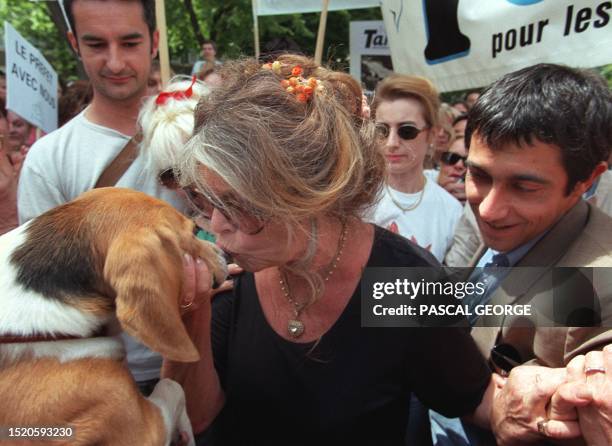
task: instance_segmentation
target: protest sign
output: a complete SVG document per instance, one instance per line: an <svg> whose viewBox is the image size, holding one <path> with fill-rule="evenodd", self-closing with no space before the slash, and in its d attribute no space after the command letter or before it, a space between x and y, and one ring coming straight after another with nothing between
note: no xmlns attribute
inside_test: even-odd
<svg viewBox="0 0 612 446"><path fill-rule="evenodd" d="M392 67L391 58L385 26L383 21L354 21L350 23L350 73L356 79L360 80L366 90L373 91L379 81L392 73Z"/></svg>
<svg viewBox="0 0 612 446"><path fill-rule="evenodd" d="M13 111L32 124L48 133L56 129L58 120L57 99L57 85L58 81L57 74L41 53L18 33L9 23L5 22L6 79L7 83L7 108Z"/></svg>
<svg viewBox="0 0 612 446"><path fill-rule="evenodd" d="M427 0L421 1L383 0L382 11L389 39L394 67L397 72L427 76L443 91L465 89L487 85L504 74L539 62L560 63L576 67L592 67L612 63L612 28L610 21L612 2L601 0Z"/></svg>
<svg viewBox="0 0 612 446"><path fill-rule="evenodd" d="M272 15L298 13L319 12L322 10L322 0L302 0L298 1L292 0L256 0L253 5L255 14L260 16L265 15ZM329 11L337 10L356 9L374 7L380 6L380 0L329 0Z"/></svg>

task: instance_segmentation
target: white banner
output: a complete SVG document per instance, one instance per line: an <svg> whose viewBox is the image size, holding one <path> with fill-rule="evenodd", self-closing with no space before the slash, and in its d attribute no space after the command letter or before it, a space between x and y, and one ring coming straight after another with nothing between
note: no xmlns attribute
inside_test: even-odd
<svg viewBox="0 0 612 446"><path fill-rule="evenodd" d="M255 13L260 16L267 15L272 15L298 13L320 12L323 4L322 0L252 0ZM340 10L357 9L373 7L377 7L381 5L381 0L329 0L329 11Z"/></svg>
<svg viewBox="0 0 612 446"><path fill-rule="evenodd" d="M388 34L394 66L397 72L429 77L443 92L485 86L506 73L540 62L560 63L576 67L592 67L612 63L612 2L601 0L383 0L382 10Z"/></svg>
<svg viewBox="0 0 612 446"><path fill-rule="evenodd" d="M389 46L385 27L383 21L354 21L350 23L350 72L353 77L361 81L366 90L373 91L379 81L392 73L392 66Z"/></svg>
<svg viewBox="0 0 612 446"><path fill-rule="evenodd" d="M7 91L7 108L13 111L26 120L48 133L56 129L58 117L57 104L57 85L58 81L57 74L41 53L18 33L8 22L4 22L5 34L6 69Z"/></svg>

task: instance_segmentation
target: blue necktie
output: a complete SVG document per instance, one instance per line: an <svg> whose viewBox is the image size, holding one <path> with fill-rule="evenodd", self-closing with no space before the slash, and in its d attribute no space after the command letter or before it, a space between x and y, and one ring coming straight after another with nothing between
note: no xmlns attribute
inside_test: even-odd
<svg viewBox="0 0 612 446"><path fill-rule="evenodd" d="M485 263L484 268L497 267L509 267L510 263L507 255L503 253L498 253L492 257L491 261Z"/></svg>
<svg viewBox="0 0 612 446"><path fill-rule="evenodd" d="M474 283L482 281L483 277L486 284L486 288L485 293L481 295L476 293L466 296L463 303L469 306L472 311L472 315L467 318L473 326L478 318L478 316L474 314L474 308L479 304L485 304L490 298L493 291L488 283L495 274L495 268L505 268L510 266L509 257L503 253L498 253L493 256L490 261L485 263L483 267L477 268L474 274L470 277L470 281Z"/></svg>

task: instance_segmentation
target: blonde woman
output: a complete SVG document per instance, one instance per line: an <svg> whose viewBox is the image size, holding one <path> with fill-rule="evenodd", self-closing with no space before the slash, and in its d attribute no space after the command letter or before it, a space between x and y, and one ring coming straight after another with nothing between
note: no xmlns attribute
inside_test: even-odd
<svg viewBox="0 0 612 446"><path fill-rule="evenodd" d="M381 139L380 149L385 158L387 167L387 180L381 199L370 218L375 223L403 236L431 252L441 262L452 241L455 227L463 211L460 203L434 181L428 179L424 172L424 161L429 147L435 140L438 126L439 106L438 92L430 81L421 77L402 75L395 75L387 78L378 85L372 111Z"/></svg>
<svg viewBox="0 0 612 446"><path fill-rule="evenodd" d="M361 118L361 90L350 76L321 68L307 58L286 55L266 66L252 60L224 64L221 72L224 82L197 107L195 132L180 162L180 179L202 216L208 217L219 246L232 255L247 273L237 278L233 292L216 295L213 302L204 298L197 311L186 314L185 320L202 357L197 364L167 363L166 375L182 383L186 391L188 409L195 432L203 432L214 422L214 439L221 444L252 445L372 444L403 445L411 391L415 390L430 405L454 414L473 412L479 404L491 376L465 330L366 329L361 327L361 280L364 267L437 265L434 259L422 249L381 228L363 222L359 217L380 191L385 166L373 124Z"/></svg>
<svg viewBox="0 0 612 446"><path fill-rule="evenodd" d="M432 175L430 179L437 180L437 175L440 165L440 159L442 154L449 149L450 145L455 137L454 129L452 125L453 121L458 115L455 109L446 103L441 103L438 114L438 125L435 132L435 138L426 157L425 162L426 174ZM426 171L431 169L431 172Z"/></svg>

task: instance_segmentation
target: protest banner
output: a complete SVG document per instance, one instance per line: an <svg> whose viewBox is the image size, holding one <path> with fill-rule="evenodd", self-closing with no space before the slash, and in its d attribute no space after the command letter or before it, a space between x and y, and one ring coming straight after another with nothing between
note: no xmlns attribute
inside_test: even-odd
<svg viewBox="0 0 612 446"><path fill-rule="evenodd" d="M380 6L380 0L304 0L300 1L286 0L252 0L255 40L255 51L256 57L259 57L259 47L258 24L257 17L261 15L273 15L299 13L321 12L321 17L317 37L315 53L315 62L321 63L323 52L323 45L326 27L327 15L328 11L376 7Z"/></svg>
<svg viewBox="0 0 612 446"><path fill-rule="evenodd" d="M352 21L350 24L350 74L356 79L360 81L367 91L373 91L377 83L393 72L389 44L383 21Z"/></svg>
<svg viewBox="0 0 612 446"><path fill-rule="evenodd" d="M58 118L57 91L58 77L52 67L40 52L17 32L8 22L4 22L5 34L6 69L7 91L7 108L13 111L32 124L48 133L56 129Z"/></svg>
<svg viewBox="0 0 612 446"><path fill-rule="evenodd" d="M301 13L318 12L322 11L322 0L302 0L298 1L292 0L257 0L253 5L254 15L273 15L284 14ZM380 6L380 0L329 0L329 11L375 7Z"/></svg>
<svg viewBox="0 0 612 446"><path fill-rule="evenodd" d="M427 0L421 1L383 0L382 11L388 35L394 67L397 72L425 76L432 80L442 92L485 86L505 73L541 62L560 63L576 67L594 67L612 62L612 31L610 21L612 2L601 0Z"/></svg>

